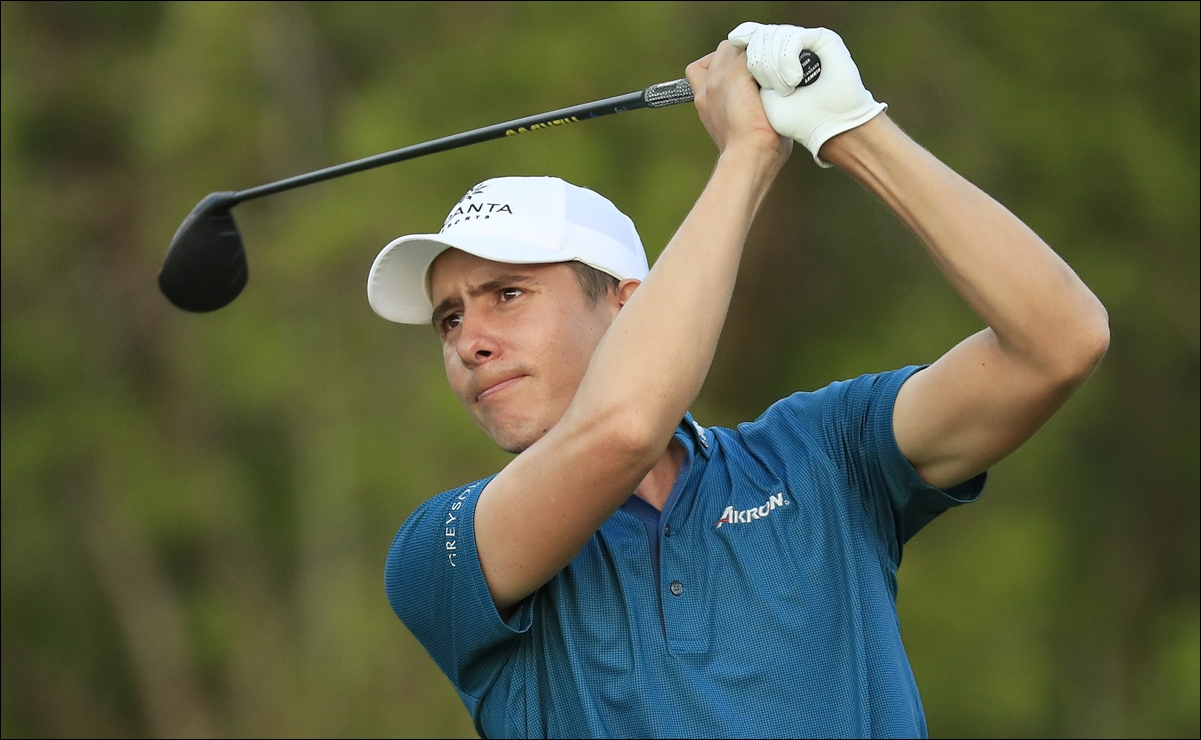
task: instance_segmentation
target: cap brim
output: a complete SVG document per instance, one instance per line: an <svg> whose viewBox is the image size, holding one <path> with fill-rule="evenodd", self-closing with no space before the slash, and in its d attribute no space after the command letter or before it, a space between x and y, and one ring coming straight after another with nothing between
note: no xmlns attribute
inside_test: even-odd
<svg viewBox="0 0 1201 740"><path fill-rule="evenodd" d="M422 324L430 321L433 308L426 290L426 273L437 256L447 249L453 248L493 261L514 264L532 264L562 262L576 259L573 255L517 240L487 235L469 233L456 235L422 234L400 237L387 244L377 256L369 273L367 290L370 306L381 317L397 323Z"/></svg>

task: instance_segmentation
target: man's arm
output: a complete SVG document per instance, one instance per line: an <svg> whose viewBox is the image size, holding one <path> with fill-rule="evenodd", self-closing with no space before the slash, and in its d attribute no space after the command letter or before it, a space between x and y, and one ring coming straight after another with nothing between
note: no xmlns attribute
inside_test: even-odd
<svg viewBox="0 0 1201 740"><path fill-rule="evenodd" d="M792 142L780 139L765 118L755 82L747 71L745 56L724 41L715 53L689 66L686 74L695 91L698 112L721 152L708 186L647 277L615 319L596 350L578 390L561 420L541 439L515 458L482 492L475 513L476 542L484 575L495 603L502 613L538 588L569 563L602 523L621 505L664 452L673 433L706 377L727 311L745 238L758 206L790 150Z"/></svg>
<svg viewBox="0 0 1201 740"><path fill-rule="evenodd" d="M942 273L989 327L961 342L924 371L913 375L901 389L895 404L893 426L899 448L927 483L943 489L972 478L1015 450L1058 410L1105 354L1109 343L1108 316L1101 303L1068 266L1033 231L1001 205L918 145L882 113L860 127L829 139L820 149L821 157L849 173L883 201L922 239Z"/></svg>

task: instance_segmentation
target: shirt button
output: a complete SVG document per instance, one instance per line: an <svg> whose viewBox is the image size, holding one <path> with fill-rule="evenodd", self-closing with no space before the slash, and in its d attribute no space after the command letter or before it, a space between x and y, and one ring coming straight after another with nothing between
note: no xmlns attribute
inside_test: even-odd
<svg viewBox="0 0 1201 740"><path fill-rule="evenodd" d="M677 580L670 582L669 589L672 594L676 596L680 596L684 592L684 588L682 583Z"/></svg>
<svg viewBox="0 0 1201 740"><path fill-rule="evenodd" d="M664 527L664 537L668 537L672 536L673 532L673 527L669 524Z"/></svg>

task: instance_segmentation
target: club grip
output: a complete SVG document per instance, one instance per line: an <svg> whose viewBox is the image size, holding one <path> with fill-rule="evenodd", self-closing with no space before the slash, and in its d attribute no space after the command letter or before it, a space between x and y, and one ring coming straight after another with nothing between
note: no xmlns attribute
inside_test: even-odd
<svg viewBox="0 0 1201 740"><path fill-rule="evenodd" d="M799 61L802 71L802 79L798 82L797 87L808 86L817 80L821 72L821 61L817 54L809 50L805 49L799 53Z"/></svg>
<svg viewBox="0 0 1201 740"><path fill-rule="evenodd" d="M692 101L694 97L693 89L685 78L649 86L642 93L643 101L647 107L658 108ZM813 84L821 75L821 61L817 54L809 50L802 50L799 55L799 60L802 70L802 79L798 82L797 87L803 87Z"/></svg>
<svg viewBox="0 0 1201 740"><path fill-rule="evenodd" d="M654 84L643 91L643 100L648 107L659 108L692 101L694 97L693 90L685 78L672 81Z"/></svg>

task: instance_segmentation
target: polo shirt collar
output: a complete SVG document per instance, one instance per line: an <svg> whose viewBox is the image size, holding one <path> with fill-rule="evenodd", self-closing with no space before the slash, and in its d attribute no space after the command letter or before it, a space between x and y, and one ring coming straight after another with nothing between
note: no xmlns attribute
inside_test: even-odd
<svg viewBox="0 0 1201 740"><path fill-rule="evenodd" d="M691 456L699 452L706 460L710 458L716 441L715 435L709 430L698 424L690 412L686 412L684 417L676 431L675 436L685 443L687 449Z"/></svg>

